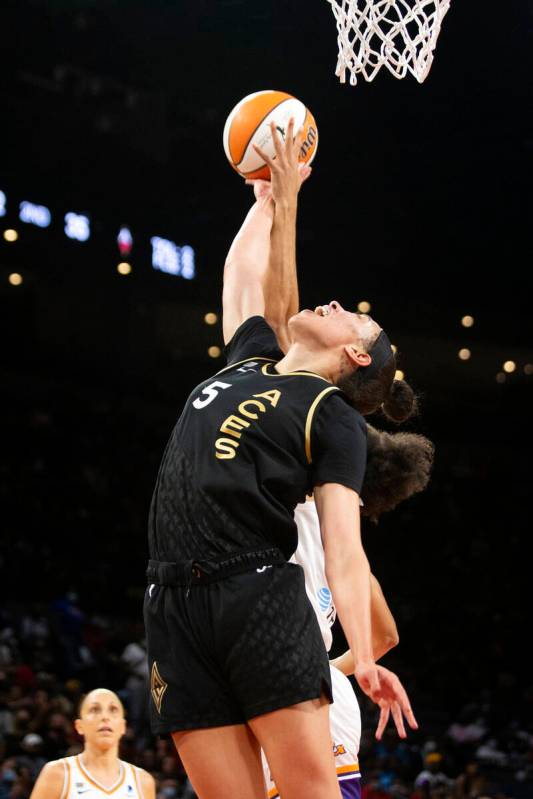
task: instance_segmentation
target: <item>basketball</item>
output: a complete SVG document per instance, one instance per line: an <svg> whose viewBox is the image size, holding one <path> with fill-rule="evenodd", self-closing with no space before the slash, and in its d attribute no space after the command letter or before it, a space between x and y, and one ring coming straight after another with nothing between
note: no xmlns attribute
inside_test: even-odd
<svg viewBox="0 0 533 799"><path fill-rule="evenodd" d="M223 138L224 149L229 162L238 173L248 179L270 179L270 169L253 147L254 143L271 157L276 157L270 124L273 120L283 140L290 118L294 117L294 133L302 137L299 161L303 163L311 163L316 154L318 143L318 131L314 117L304 104L296 98L284 92L272 90L264 90L246 96L235 106L228 116L224 127Z"/></svg>

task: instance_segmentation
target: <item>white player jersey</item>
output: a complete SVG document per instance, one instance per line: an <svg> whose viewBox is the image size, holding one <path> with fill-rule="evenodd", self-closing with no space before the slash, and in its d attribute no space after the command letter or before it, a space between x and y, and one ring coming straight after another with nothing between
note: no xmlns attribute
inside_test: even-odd
<svg viewBox="0 0 533 799"><path fill-rule="evenodd" d="M65 780L61 799L103 799L109 797L116 799L143 799L139 771L136 767L123 761L119 761L120 769L116 784L107 789L92 776L83 765L80 755L62 759L65 770Z"/></svg>
<svg viewBox="0 0 533 799"><path fill-rule="evenodd" d="M330 707L330 733L338 781L344 784L343 796L359 796L359 787L356 791L353 786L359 782L360 776L358 757L361 733L361 716L356 696L350 682L347 677L334 667L330 666L334 702ZM269 799L279 799L279 794L271 776L266 758L262 752L263 770Z"/></svg>
<svg viewBox="0 0 533 799"><path fill-rule="evenodd" d="M331 593L326 580L324 551L321 538L318 514L314 501L308 501L297 506L295 510L294 517L298 530L298 546L290 561L303 567L307 593L318 620L325 646L327 651L331 650L332 642L331 628L336 618L336 612Z"/></svg>

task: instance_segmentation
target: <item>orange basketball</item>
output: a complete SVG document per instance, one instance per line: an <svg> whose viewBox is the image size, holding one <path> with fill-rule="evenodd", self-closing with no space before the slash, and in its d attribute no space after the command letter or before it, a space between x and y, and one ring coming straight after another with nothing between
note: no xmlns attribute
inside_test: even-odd
<svg viewBox="0 0 533 799"><path fill-rule="evenodd" d="M224 126L223 139L224 149L229 162L237 172L247 179L270 179L270 172L269 168L253 147L254 143L271 157L276 157L270 126L271 121L275 121L277 129L284 140L289 120L293 116L295 135L302 131L302 142L299 157L300 162L311 163L316 154L318 143L318 131L314 117L301 101L284 92L269 90L264 90L246 96L231 111Z"/></svg>

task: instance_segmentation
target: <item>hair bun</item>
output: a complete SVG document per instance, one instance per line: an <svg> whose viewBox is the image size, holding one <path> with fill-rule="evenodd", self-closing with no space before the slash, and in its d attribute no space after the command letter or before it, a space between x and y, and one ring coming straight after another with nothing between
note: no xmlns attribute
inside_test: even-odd
<svg viewBox="0 0 533 799"><path fill-rule="evenodd" d="M412 388L406 381L394 379L392 383L388 394L382 405L382 409L386 417L392 421L400 423L405 421L415 414L417 410L417 402L415 394Z"/></svg>

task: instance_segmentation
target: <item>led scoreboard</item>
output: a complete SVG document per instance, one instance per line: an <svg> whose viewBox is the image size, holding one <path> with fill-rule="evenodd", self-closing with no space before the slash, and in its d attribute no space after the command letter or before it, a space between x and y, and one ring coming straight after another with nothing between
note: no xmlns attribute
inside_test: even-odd
<svg viewBox="0 0 533 799"><path fill-rule="evenodd" d="M10 206L6 193L0 189L0 218L12 218L15 214L21 223L43 229L61 226L65 237L76 242L83 243L90 240L92 233L90 215L69 210L66 214L55 214L46 206L27 200L23 200ZM193 247L187 244L178 244L169 239L153 235L149 240L151 247L151 266L154 270L192 281L196 274L195 253ZM129 258L134 248L134 235L129 227L123 225L118 228L116 243L121 258ZM5 236L6 240L15 241L17 237L9 239Z"/></svg>

